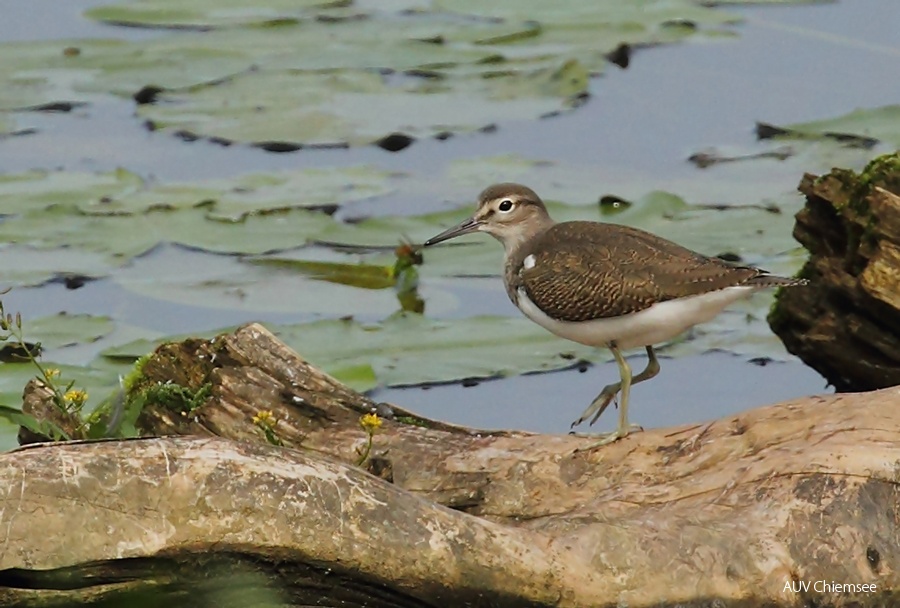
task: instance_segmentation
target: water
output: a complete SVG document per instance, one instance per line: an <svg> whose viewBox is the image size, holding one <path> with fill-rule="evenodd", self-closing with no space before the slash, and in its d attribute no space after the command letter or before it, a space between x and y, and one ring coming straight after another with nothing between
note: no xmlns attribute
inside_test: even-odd
<svg viewBox="0 0 900 608"><path fill-rule="evenodd" d="M130 101L110 99L73 114L33 116L39 134L0 142L0 172L15 172L35 168L105 171L120 167L163 180L193 180L300 167L368 164L423 175L444 171L451 161L482 155L513 153L583 166L601 179L623 172L645 175L648 191L658 182L681 177L701 187L718 179L714 171L700 171L685 161L690 154L712 145L752 150L757 146L752 132L755 121L782 123L840 115L858 107L874 107L900 101L900 79L896 78L900 13L895 0L861 0L823 5L788 7L751 7L740 10L748 22L735 28L740 37L732 42L708 43L698 42L638 51L627 71L613 68L592 83L591 102L576 112L551 119L524 123L501 123L496 133L463 135L443 142L424 140L396 155L377 148L275 154L243 146L223 148L202 141L186 143L165 134L147 132L134 116ZM703 420L771 402L824 391L824 380L797 360L760 367L724 353L664 360L661 376L633 390L632 420L653 427ZM580 373L576 371L504 379L466 388L456 385L419 389L380 390L374 396L443 420L487 428L515 428L562 433L605 383L615 380L615 366L605 365ZM35 316L63 311L111 315L120 323L177 333L258 320L288 323L305 320L304 312L275 314L246 308L223 309L171 304L123 290L109 281L96 281L72 292L57 285L17 290L3 298L9 308ZM99 1L5 0L0 29L0 40L107 36L132 38L159 34L96 24L80 16L83 9ZM416 213L447 203L441 191L426 192L430 200L401 191L374 210L381 213ZM455 316L484 313L519 314L501 298L483 298L459 291L459 309L446 313ZM801 176L788 164L768 163L764 177L785 192L793 189ZM195 264L194 253L170 251L154 253L179 268ZM610 429L616 417L608 412L597 427Z"/></svg>
<svg viewBox="0 0 900 608"><path fill-rule="evenodd" d="M756 364L727 353L715 352L700 356L674 359L660 358L661 372L656 378L632 387L629 411L630 421L647 429L663 427L727 416L764 404L826 392L825 382L816 372L797 362ZM399 404L424 416L481 429L515 429L535 432L568 433L573 422L605 385L618 380L618 372L614 361L603 365L546 374L536 374L483 382L462 389L457 385L441 385L424 388L384 389L375 392L372 398ZM611 405L593 427L585 423L575 429L579 432L601 432L615 430L617 413ZM628 359L636 374L646 363L646 356L633 356Z"/></svg>

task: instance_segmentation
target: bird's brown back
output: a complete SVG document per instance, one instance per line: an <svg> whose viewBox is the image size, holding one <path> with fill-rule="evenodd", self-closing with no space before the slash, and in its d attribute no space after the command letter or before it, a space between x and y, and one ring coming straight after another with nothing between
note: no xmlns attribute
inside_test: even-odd
<svg viewBox="0 0 900 608"><path fill-rule="evenodd" d="M594 222L573 221L556 224L518 249L507 261L507 285L510 297L516 300L518 289L523 288L529 299L549 316L556 319L574 322L625 315L643 310L655 303L714 291L732 286L758 286L790 284L791 280L772 276L757 268L733 265L716 258L710 258L640 229L619 225ZM534 266L527 269L521 265L528 255L534 255Z"/></svg>

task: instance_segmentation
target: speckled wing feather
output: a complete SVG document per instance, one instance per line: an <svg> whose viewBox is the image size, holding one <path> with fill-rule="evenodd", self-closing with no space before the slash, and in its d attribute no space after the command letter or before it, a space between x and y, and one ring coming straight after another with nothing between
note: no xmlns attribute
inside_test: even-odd
<svg viewBox="0 0 900 608"><path fill-rule="evenodd" d="M590 222L566 222L555 225L542 235L520 248L507 267L509 291L513 298L521 287L532 302L552 318L574 322L625 315L645 309L655 303L741 285L763 286L791 281L768 275L760 269L732 265L716 258L709 258L642 230L619 225ZM526 269L522 262L531 254L535 263Z"/></svg>

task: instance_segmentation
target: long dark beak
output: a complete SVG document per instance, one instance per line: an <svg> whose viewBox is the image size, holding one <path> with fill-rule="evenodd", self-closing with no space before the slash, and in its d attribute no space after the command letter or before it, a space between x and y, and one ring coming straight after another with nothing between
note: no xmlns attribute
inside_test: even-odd
<svg viewBox="0 0 900 608"><path fill-rule="evenodd" d="M459 224L425 241L424 246L430 246L456 237L474 232L482 225L482 221L477 220L472 216Z"/></svg>

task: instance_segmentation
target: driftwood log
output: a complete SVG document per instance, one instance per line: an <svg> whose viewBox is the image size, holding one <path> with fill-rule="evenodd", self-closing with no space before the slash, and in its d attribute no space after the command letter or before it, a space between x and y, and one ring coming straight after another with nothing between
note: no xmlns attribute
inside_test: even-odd
<svg viewBox="0 0 900 608"><path fill-rule="evenodd" d="M900 602L900 389L801 399L702 424L639 433L599 450L575 452L591 439L512 432L480 432L421 419L395 406L373 403L308 364L258 324L209 341L192 340L160 347L143 369L143 384L174 380L193 390L208 382L212 390L204 405L189 413L148 401L139 422L144 432L162 437L117 441L35 444L0 456L0 605L39 606L89 602L112 606L143 599L143 605L265 605L377 607L536 606L582 607L607 606L890 606ZM356 466L368 436L359 423L361 413L379 411L384 422L362 467ZM251 418L268 409L277 419L274 447ZM47 390L32 383L25 400L46 400Z"/></svg>
<svg viewBox="0 0 900 608"><path fill-rule="evenodd" d="M822 177L806 174L798 187L806 197L806 206L797 214L794 236L811 254L800 275L810 279L810 286L801 290L782 290L769 321L788 349L824 376L838 391L871 390L900 384L900 156L900 152L875 159L861 174L839 168Z"/></svg>

